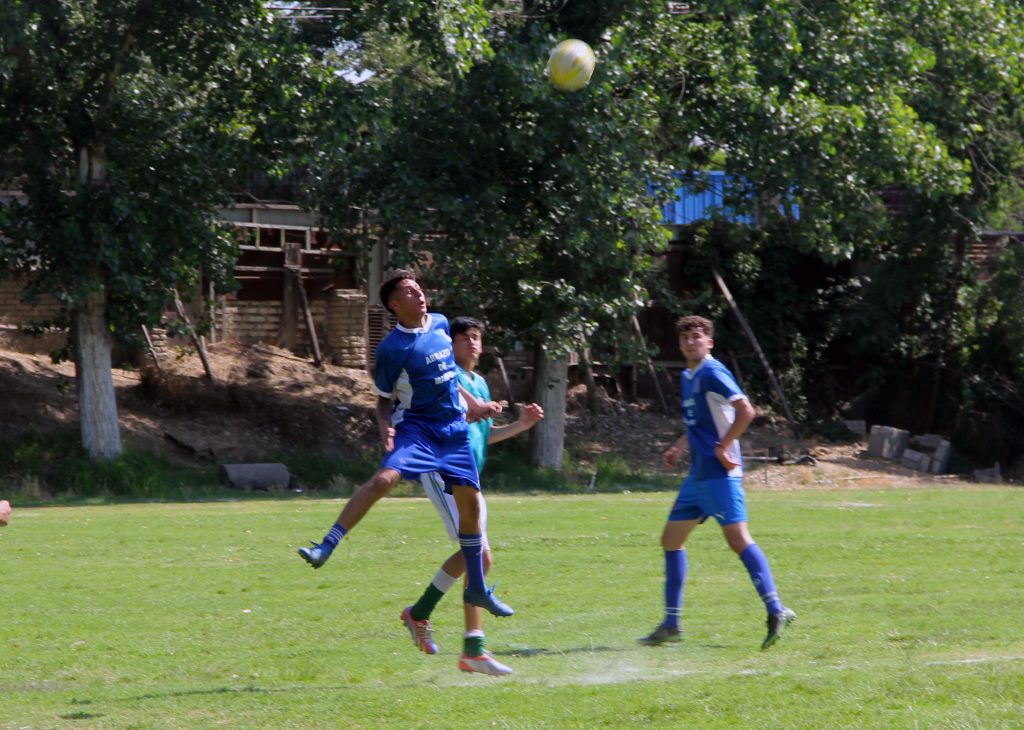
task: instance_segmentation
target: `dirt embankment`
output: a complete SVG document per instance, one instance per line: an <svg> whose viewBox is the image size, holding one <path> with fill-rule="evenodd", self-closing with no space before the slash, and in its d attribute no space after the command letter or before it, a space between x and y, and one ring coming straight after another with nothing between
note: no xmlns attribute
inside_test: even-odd
<svg viewBox="0 0 1024 730"><path fill-rule="evenodd" d="M193 354L163 365L160 373L150 366L113 370L124 442L129 448L157 453L170 459L192 463L257 461L291 447L319 451L346 459L379 454L371 377L364 371L325 365L323 370L286 350L265 345L246 347L226 342L209 348L214 384L207 382L200 360ZM744 438L744 451L752 455L747 482L749 488L873 488L889 486L921 486L948 481L954 477L930 477L866 455L863 443L827 444L812 438L799 439L782 422L761 418ZM602 396L597 415L587 410L585 393L578 387L569 393L566 443L575 460L586 465L601 456L617 457L635 468L658 469L661 452L683 432L679 415L663 415L648 404L625 403ZM0 439L9 439L23 432L78 428L78 407L72 363L53 364L48 357L0 349ZM815 465L777 465L778 454L814 456Z"/></svg>

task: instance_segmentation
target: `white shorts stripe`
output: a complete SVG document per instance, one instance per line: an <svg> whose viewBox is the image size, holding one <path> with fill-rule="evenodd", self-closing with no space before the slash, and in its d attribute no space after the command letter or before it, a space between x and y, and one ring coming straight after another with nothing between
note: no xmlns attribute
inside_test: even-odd
<svg viewBox="0 0 1024 730"><path fill-rule="evenodd" d="M437 472L429 472L421 475L420 480L426 494L441 518L450 540L459 543L459 520L458 509L453 495L446 493L443 480ZM481 513L480 517L481 529L483 533L482 544L484 550L489 550L489 544L486 536L488 515L486 502L481 492L480 499Z"/></svg>

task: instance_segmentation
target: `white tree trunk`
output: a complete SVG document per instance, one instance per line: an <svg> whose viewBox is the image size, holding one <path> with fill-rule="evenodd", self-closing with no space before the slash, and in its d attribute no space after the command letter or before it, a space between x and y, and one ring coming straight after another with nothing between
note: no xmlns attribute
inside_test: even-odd
<svg viewBox="0 0 1024 730"><path fill-rule="evenodd" d="M76 310L72 319L82 444L93 462L104 461L121 456L122 450L119 429L117 407L113 383L111 361L112 342L105 311L105 296L102 291L91 294Z"/></svg>
<svg viewBox="0 0 1024 730"><path fill-rule="evenodd" d="M543 408L545 416L532 430L531 451L531 460L534 465L548 467L560 472L563 464L568 366L567 357L549 358L543 350L538 350L535 369L534 400Z"/></svg>

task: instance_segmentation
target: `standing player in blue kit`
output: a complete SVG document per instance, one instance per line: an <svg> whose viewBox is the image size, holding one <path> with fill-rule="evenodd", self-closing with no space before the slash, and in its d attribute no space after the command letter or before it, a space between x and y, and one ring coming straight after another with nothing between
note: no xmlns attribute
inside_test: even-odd
<svg viewBox="0 0 1024 730"><path fill-rule="evenodd" d="M639 641L644 645L657 645L681 640L680 623L683 590L687 569L685 542L690 533L710 516L719 523L730 548L739 556L767 609L767 635L760 648L768 649L780 638L786 626L796 618L796 613L781 604L767 559L749 533L742 480L742 460L738 438L744 433L757 413L727 368L712 355L714 323L700 316L681 317L676 323L679 345L687 365L681 379L682 405L686 431L662 456L666 468L673 468L688 441L692 461L690 471L681 486L662 535L665 563L665 619L653 632Z"/></svg>

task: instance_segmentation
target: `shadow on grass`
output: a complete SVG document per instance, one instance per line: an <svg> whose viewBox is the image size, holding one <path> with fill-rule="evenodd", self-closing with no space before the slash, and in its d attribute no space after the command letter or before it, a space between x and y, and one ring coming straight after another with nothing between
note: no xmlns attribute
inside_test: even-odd
<svg viewBox="0 0 1024 730"><path fill-rule="evenodd" d="M501 650L490 650L490 654L510 657L525 658L529 658L539 656L561 656L573 654L581 654L615 652L621 652L625 650L621 647L599 646L588 646L584 647L577 647L566 649L558 649L536 648Z"/></svg>
<svg viewBox="0 0 1024 730"><path fill-rule="evenodd" d="M156 692L119 698L119 702L127 702L189 697L235 695L248 694L267 695L290 693L303 690L315 691L350 690L360 689L358 685L334 685L330 686L318 685L294 685L270 688L251 686L243 687L221 687L209 689L202 689Z"/></svg>

